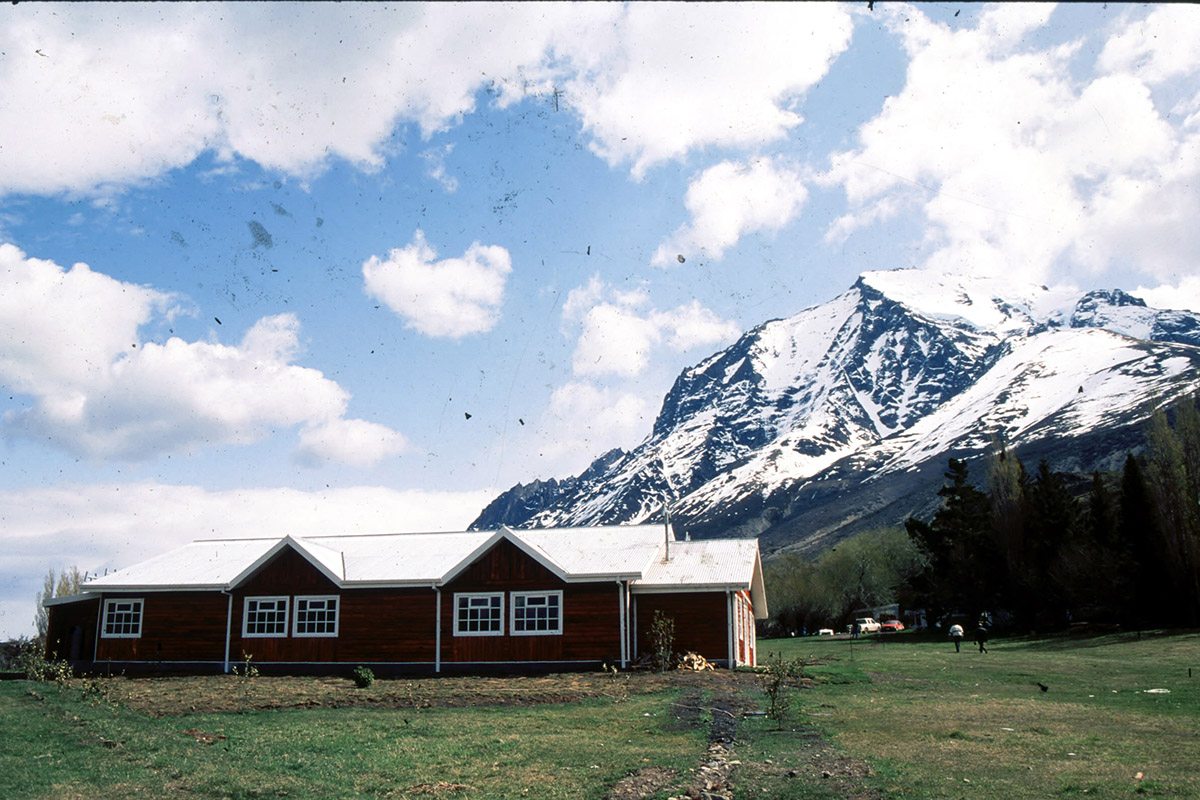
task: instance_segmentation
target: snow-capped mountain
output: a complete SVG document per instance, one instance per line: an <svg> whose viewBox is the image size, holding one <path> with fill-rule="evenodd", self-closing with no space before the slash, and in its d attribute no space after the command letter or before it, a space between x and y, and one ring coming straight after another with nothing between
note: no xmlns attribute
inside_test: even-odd
<svg viewBox="0 0 1200 800"><path fill-rule="evenodd" d="M997 279L933 275L920 271L867 272L843 295L789 318L765 323L744 334L737 343L683 372L667 395L650 435L634 451L611 450L577 477L515 486L492 502L474 523L477 527L572 525L637 522L661 515L667 501L674 523L694 535L759 536L765 549L817 549L868 525L895 523L932 505L947 458L983 455L998 439L1029 461L1045 456L1058 469L1113 467L1140 441L1142 423L1159 405L1200 386L1200 314L1156 310L1120 290L1079 293Z"/></svg>

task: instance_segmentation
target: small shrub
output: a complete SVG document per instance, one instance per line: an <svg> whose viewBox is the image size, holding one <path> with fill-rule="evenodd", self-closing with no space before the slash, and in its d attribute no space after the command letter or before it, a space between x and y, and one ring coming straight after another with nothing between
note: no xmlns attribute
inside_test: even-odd
<svg viewBox="0 0 1200 800"><path fill-rule="evenodd" d="M55 653L47 660L41 641L22 638L18 642L18 653L15 659L15 667L25 674L28 680L39 682L53 681L60 686L66 686L73 677L73 669L68 662L58 660Z"/></svg>
<svg viewBox="0 0 1200 800"><path fill-rule="evenodd" d="M766 716L782 726L791 706L791 697L788 691L803 676L804 662L798 659L784 659L781 653L775 653L773 657L768 657L765 674L762 680L762 687L767 696L768 704Z"/></svg>
<svg viewBox="0 0 1200 800"><path fill-rule="evenodd" d="M375 677L371 669L364 666L359 666L353 672L353 680L358 688L366 688L372 685L375 681Z"/></svg>
<svg viewBox="0 0 1200 800"><path fill-rule="evenodd" d="M661 610L655 610L651 626L651 635L653 647L652 661L654 666L660 673L664 672L672 666L675 631L674 619L663 614Z"/></svg>

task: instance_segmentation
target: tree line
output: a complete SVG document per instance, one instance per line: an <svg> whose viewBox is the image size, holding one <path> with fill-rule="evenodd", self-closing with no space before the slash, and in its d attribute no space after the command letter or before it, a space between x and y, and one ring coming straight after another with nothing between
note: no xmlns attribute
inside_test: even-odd
<svg viewBox="0 0 1200 800"><path fill-rule="evenodd" d="M909 608L925 608L931 621L956 612L972 620L985 611L1018 630L1056 629L1078 619L1106 620L1132 627L1194 626L1200 623L1200 414L1194 394L1157 411L1146 425L1146 445L1141 455L1127 454L1121 473L1093 473L1090 481L1052 470L1044 459L1030 475L1022 461L999 445L987 460L986 491L972 484L965 461L950 458L938 510L928 522L911 517L902 528L873 531L850 538L811 562L792 555L775 559L764 568L775 624L792 631L844 621L855 609L897 602Z"/></svg>

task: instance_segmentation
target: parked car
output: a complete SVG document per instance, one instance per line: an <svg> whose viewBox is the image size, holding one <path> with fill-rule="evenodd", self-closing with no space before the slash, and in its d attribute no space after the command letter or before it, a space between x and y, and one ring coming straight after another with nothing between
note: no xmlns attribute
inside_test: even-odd
<svg viewBox="0 0 1200 800"><path fill-rule="evenodd" d="M898 620L886 620L882 622L880 628L881 632L898 632L904 630L905 628L904 624Z"/></svg>
<svg viewBox="0 0 1200 800"><path fill-rule="evenodd" d="M823 635L834 636L834 631L830 628L821 628L818 632L817 636L825 636Z"/></svg>
<svg viewBox="0 0 1200 800"><path fill-rule="evenodd" d="M854 624L857 625L859 632L864 634L869 633L875 633L880 631L881 627L879 623L872 618L857 618Z"/></svg>

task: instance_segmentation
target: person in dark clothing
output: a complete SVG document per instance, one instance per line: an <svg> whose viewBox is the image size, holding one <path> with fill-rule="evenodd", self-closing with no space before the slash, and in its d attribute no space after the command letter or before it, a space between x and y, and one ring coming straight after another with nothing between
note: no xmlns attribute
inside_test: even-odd
<svg viewBox="0 0 1200 800"><path fill-rule="evenodd" d="M988 639L988 630L984 624L980 623L976 629L975 634L975 638L979 648L979 653L987 653L986 643Z"/></svg>

